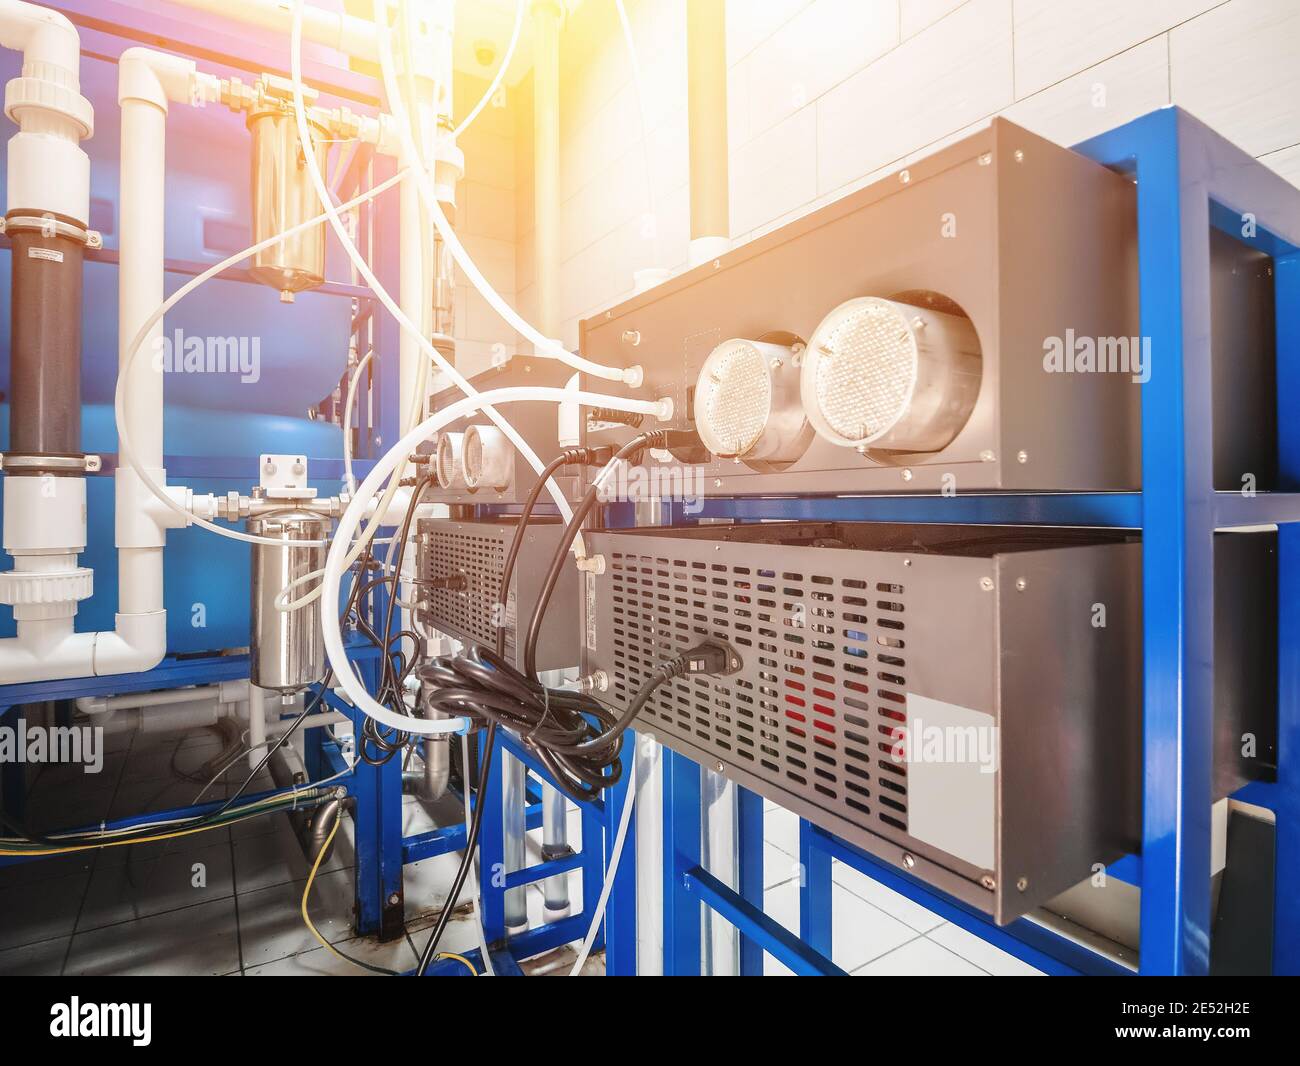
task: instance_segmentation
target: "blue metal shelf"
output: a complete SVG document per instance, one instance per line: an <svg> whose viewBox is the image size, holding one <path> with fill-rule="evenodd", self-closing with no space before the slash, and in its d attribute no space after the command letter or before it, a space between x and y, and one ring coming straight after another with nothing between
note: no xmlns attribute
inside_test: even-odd
<svg viewBox="0 0 1300 1066"><path fill-rule="evenodd" d="M1300 429L1289 403L1300 383L1300 192L1183 111L1166 107L1080 145L1076 149L1137 181L1141 331L1152 343L1153 374L1142 387L1142 493L708 500L703 514L670 513L672 518L790 519L924 522L1081 524L1140 529L1143 537L1144 665L1143 853L1115 865L1110 875L1141 885L1140 971L1144 974L1204 974L1209 970L1213 646L1213 534L1216 529L1254 525L1279 525L1279 780L1243 790L1239 797L1269 808L1277 815L1274 971L1300 973L1300 771L1300 493ZM732 891L699 871L699 769L683 757L665 750L665 973L699 972L699 904L708 905L797 973L831 973L831 859L843 862L1048 973L1127 973L1125 968L1024 918L1000 929L982 915L802 820L800 937L794 938L761 914L761 882ZM1279 492L1254 495L1214 491L1212 486L1209 231L1214 225L1274 256L1276 271ZM761 817L741 820L741 870L762 847ZM758 972L752 958L742 950L742 971Z"/></svg>

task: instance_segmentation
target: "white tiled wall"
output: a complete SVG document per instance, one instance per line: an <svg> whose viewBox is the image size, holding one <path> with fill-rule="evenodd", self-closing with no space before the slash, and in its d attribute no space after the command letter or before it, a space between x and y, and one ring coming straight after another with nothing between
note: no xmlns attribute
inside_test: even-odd
<svg viewBox="0 0 1300 1066"><path fill-rule="evenodd" d="M516 191L516 117L522 102L516 95L508 93L497 101L504 106L487 105L458 141L466 160L465 174L457 189L457 232L477 266L509 302L516 303L519 224ZM458 270L456 282L456 316L457 362L461 371L471 375L488 366L497 343L512 349L517 339ZM453 86L457 120L477 102L488 85L488 81L459 73Z"/></svg>
<svg viewBox="0 0 1300 1066"><path fill-rule="evenodd" d="M1171 102L1185 107L1295 182L1300 174L1300 3L1284 0L729 0L727 33L733 239L742 241L850 191L1000 114L1067 145ZM685 0L627 0L642 69L651 146L647 165L635 90L613 0L582 0L564 30L562 109L564 218L562 305L565 340L575 344L579 319L629 294L637 268L685 266L688 237ZM522 124L516 138L517 295L526 314L531 283L531 187L525 85L511 104ZM652 195L655 226L646 224Z"/></svg>

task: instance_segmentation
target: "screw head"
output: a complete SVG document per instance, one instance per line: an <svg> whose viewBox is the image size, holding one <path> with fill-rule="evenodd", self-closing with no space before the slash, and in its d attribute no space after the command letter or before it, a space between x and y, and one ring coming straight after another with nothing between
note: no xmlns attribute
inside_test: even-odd
<svg viewBox="0 0 1300 1066"><path fill-rule="evenodd" d="M900 172L899 177L900 183L905 184L909 183L911 179L910 171L905 169Z"/></svg>
<svg viewBox="0 0 1300 1066"><path fill-rule="evenodd" d="M992 578L988 576L985 576L980 579L980 587L985 591L991 591L994 587L994 582Z"/></svg>
<svg viewBox="0 0 1300 1066"><path fill-rule="evenodd" d="M1027 463L1029 457L1027 451L1022 450L1017 453L1017 463L1023 464Z"/></svg>
<svg viewBox="0 0 1300 1066"><path fill-rule="evenodd" d="M980 882L985 889L992 890L996 888L996 882L992 875L987 874L981 877Z"/></svg>
<svg viewBox="0 0 1300 1066"><path fill-rule="evenodd" d="M1027 587L1027 579L1021 577L1016 580L1015 585L1016 590L1023 592Z"/></svg>
<svg viewBox="0 0 1300 1066"><path fill-rule="evenodd" d="M401 902L401 896L395 892L388 895L388 901L389 905L394 906Z"/></svg>
<svg viewBox="0 0 1300 1066"><path fill-rule="evenodd" d="M1028 879L1023 876L1017 880L1016 884L1017 890L1023 893L1027 890L1029 883Z"/></svg>
<svg viewBox="0 0 1300 1066"><path fill-rule="evenodd" d="M903 481L911 481L914 477L912 470L910 468L902 470L902 476Z"/></svg>
<svg viewBox="0 0 1300 1066"><path fill-rule="evenodd" d="M1023 163L1025 156L1023 150L1017 149L1013 155L1014 160L1018 163Z"/></svg>
<svg viewBox="0 0 1300 1066"><path fill-rule="evenodd" d="M915 867L916 861L913 855L905 852L902 857L902 862L905 868L911 869Z"/></svg>
<svg viewBox="0 0 1300 1066"><path fill-rule="evenodd" d="M724 772L724 764L720 761L715 764L715 771L720 774Z"/></svg>

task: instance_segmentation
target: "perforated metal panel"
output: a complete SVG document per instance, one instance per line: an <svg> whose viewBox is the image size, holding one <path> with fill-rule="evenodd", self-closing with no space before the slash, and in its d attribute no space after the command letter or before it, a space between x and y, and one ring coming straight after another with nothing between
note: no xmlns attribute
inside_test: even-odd
<svg viewBox="0 0 1300 1066"><path fill-rule="evenodd" d="M1092 863L1114 861L1137 837L1135 760L1140 701L1137 661L1139 547L1100 531L825 523L778 524L590 534L591 550L606 556L606 573L587 579L586 671L605 670L610 686L603 698L621 709L658 664L708 636L726 641L742 656L743 668L728 677L687 677L656 691L636 727L871 851L1008 921L1088 875ZM925 776L921 793L908 730L923 729L943 714L946 722L987 721L996 737L996 766L989 775ZM1099 601L1108 604L1109 626L1094 629L1088 607Z"/></svg>
<svg viewBox="0 0 1300 1066"><path fill-rule="evenodd" d="M735 677L691 677L660 689L643 714L650 728L676 733L716 750L849 817L906 833L907 809L906 766L891 758L891 750L903 738L906 719L906 586L897 582L784 569L613 551L609 593L615 608L611 640L619 657L613 668L613 690L620 704L632 697L656 665L705 634L725 639L743 654L747 669Z"/></svg>
<svg viewBox="0 0 1300 1066"><path fill-rule="evenodd" d="M419 617L429 627L464 641L494 646L499 622L505 626L507 659L517 661L516 637L520 622L526 626L536 602L539 586L564 529L557 521L537 520L530 524L521 548L504 606L500 607L501 573L516 527L511 523L425 519L418 524ZM579 657L577 629L572 623L577 611L577 577L573 566L566 566L556 587L538 646L538 669L545 670L577 666Z"/></svg>

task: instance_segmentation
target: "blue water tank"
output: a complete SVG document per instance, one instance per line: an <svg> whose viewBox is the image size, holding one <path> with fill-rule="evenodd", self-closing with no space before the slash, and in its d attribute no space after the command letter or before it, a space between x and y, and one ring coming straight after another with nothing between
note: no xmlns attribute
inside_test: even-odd
<svg viewBox="0 0 1300 1066"><path fill-rule="evenodd" d="M166 378L165 451L168 457L253 458L266 451L302 453L312 458L339 458L342 436L337 426L308 420L306 413L334 390L346 368L351 301L343 297L307 292L288 305L267 287L230 281L212 281L199 288L165 317L164 332L168 342L216 339L218 350L242 353L235 370L187 369L184 359L172 358ZM169 259L210 265L249 245L250 139L241 117L213 104L202 111L175 107L167 123L166 252ZM168 532L164 574L171 653L219 650L248 644L248 546L192 528ZM117 367L117 266L111 262L87 263L83 315L83 451L110 454L117 452L112 406ZM81 89L95 107L96 135L84 144L92 166L91 227L103 232L106 248L117 249L120 134L116 63L84 56ZM95 570L95 596L79 606L78 630L111 629L117 600L112 477L88 478L88 546L81 561ZM171 477L198 492L250 491L255 463L244 463L248 478ZM0 312L9 320L10 258L0 253ZM9 390L9 334L0 329L0 394ZM0 52L0 81L17 75L21 57ZM338 247L331 247L327 276L346 277ZM0 447L8 446L8 402L0 406ZM10 610L0 607L0 637L14 632ZM186 280L184 274L167 274L169 294ZM324 496L338 491L336 482L314 482Z"/></svg>

